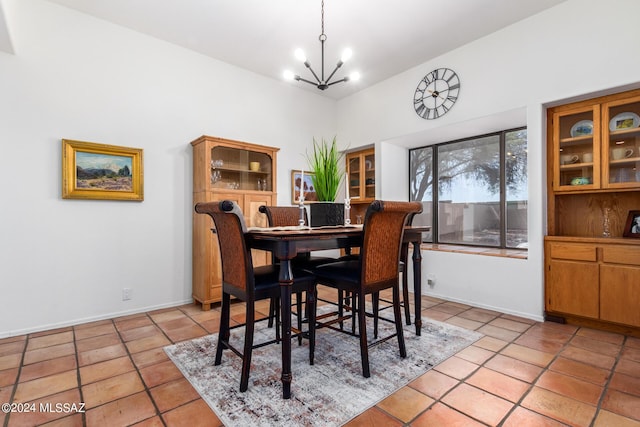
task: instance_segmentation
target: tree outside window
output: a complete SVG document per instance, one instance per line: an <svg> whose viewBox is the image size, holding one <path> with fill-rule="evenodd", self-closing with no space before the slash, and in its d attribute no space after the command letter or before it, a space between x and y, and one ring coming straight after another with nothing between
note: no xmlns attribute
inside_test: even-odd
<svg viewBox="0 0 640 427"><path fill-rule="evenodd" d="M523 128L410 150L410 200L423 201L423 213L414 219L414 224L432 225L432 232L425 236L425 241L495 247L527 248L527 148L526 129ZM437 216L434 217L433 206L437 206ZM439 183L434 193L434 182Z"/></svg>

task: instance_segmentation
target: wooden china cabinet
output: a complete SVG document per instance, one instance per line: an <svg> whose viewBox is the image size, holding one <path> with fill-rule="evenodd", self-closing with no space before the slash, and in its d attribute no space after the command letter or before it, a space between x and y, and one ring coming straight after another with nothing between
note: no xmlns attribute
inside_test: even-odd
<svg viewBox="0 0 640 427"><path fill-rule="evenodd" d="M545 306L547 318L562 320L620 331L636 335L640 334L640 239L622 238L629 211L640 210L640 90L636 90L555 107L548 110L548 128L547 159L548 169L547 208L548 230L545 239Z"/></svg>
<svg viewBox="0 0 640 427"><path fill-rule="evenodd" d="M351 202L351 221L354 225L360 217L363 221L368 205L375 200L375 152L374 148L367 148L367 149L351 152L346 154L346 178L348 183L349 195Z"/></svg>
<svg viewBox="0 0 640 427"><path fill-rule="evenodd" d="M203 136L191 142L193 148L193 206L192 207L193 214L192 292L194 301L202 304L202 310L209 310L212 303L221 301L221 280L222 280L219 248L216 236L211 230L214 224L209 216L193 212L193 207L199 202L219 201L227 199L236 202L242 210L247 226L266 226L266 216L257 210L262 205L276 205L276 157L278 148L208 136ZM252 250L254 265L264 265L271 261L266 251Z"/></svg>

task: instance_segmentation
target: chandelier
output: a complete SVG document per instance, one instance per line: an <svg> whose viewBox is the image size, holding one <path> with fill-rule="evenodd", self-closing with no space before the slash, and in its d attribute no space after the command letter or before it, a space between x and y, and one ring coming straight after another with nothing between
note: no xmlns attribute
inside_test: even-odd
<svg viewBox="0 0 640 427"><path fill-rule="evenodd" d="M348 48L343 51L341 58L332 72L325 81L324 60L324 45L327 37L324 31L324 0L321 1L321 34L318 36L321 43L321 76L319 77L313 69L308 61L304 52L302 49L296 49L295 54L296 58L302 62L309 69L316 81L312 81L301 77L288 70L284 72L284 79L300 81L316 86L319 90L326 90L328 87L338 83L358 80L360 76L358 72L352 72L350 75L338 80L330 82L337 70L352 56L352 51Z"/></svg>

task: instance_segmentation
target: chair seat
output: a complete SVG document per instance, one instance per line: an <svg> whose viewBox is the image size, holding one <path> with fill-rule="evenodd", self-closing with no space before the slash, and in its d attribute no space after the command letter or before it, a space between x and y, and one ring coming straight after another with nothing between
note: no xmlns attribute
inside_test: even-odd
<svg viewBox="0 0 640 427"><path fill-rule="evenodd" d="M332 257L310 256L307 254L303 254L298 256L292 260L292 268L312 268L321 265L338 261L338 259Z"/></svg>
<svg viewBox="0 0 640 427"><path fill-rule="evenodd" d="M317 277L323 279L330 280L333 284L338 285L342 284L344 285L339 287L347 287L358 286L361 272L360 267L360 260L349 260L347 261L340 261L318 266L314 271Z"/></svg>
<svg viewBox="0 0 640 427"><path fill-rule="evenodd" d="M255 290L257 292L271 288L279 288L279 265L266 265L264 266L254 267L255 285ZM293 286L293 290L295 293L299 288L302 292L309 283L314 281L315 277L310 271L296 269L294 276L295 280Z"/></svg>

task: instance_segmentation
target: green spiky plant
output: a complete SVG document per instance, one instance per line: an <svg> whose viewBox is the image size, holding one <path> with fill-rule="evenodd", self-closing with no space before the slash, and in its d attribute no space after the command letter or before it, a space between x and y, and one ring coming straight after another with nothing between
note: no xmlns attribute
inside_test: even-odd
<svg viewBox="0 0 640 427"><path fill-rule="evenodd" d="M312 178L312 182L319 201L327 201L332 202L335 200L344 172L340 167L343 154L338 151L336 138L335 136L330 144L322 138L322 143L318 143L314 137L313 142L313 151L311 155L307 154L307 159L310 169L314 174Z"/></svg>

